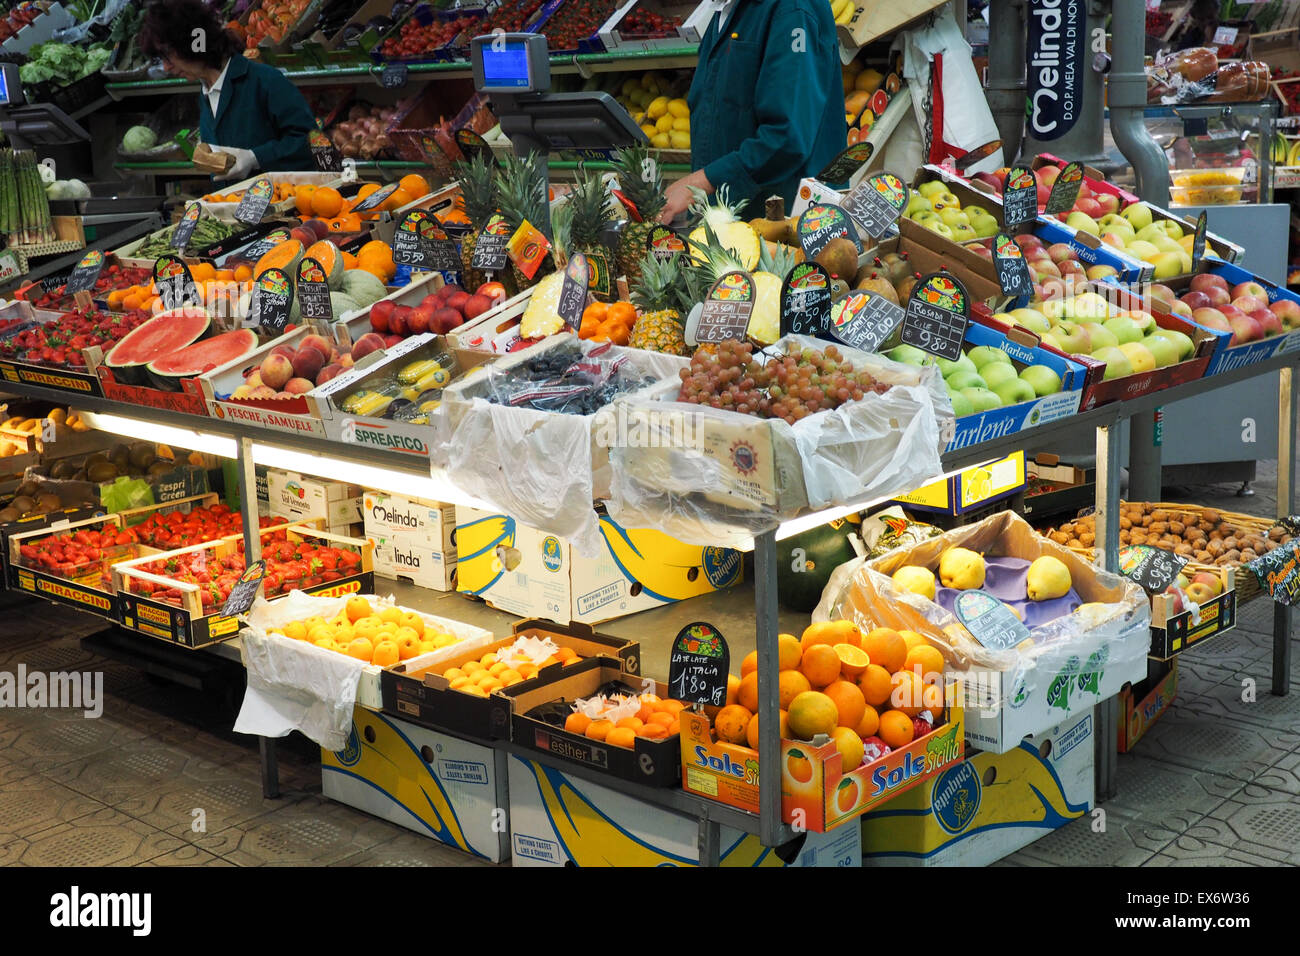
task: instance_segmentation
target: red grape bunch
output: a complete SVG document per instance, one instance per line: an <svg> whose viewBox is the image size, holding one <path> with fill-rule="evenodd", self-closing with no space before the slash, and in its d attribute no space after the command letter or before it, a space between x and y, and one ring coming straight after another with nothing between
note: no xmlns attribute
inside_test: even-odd
<svg viewBox="0 0 1300 956"><path fill-rule="evenodd" d="M787 343L784 355L770 358L763 365L754 357L751 343L729 339L718 345L715 351L698 350L692 358L690 366L679 373L682 383L677 400L768 418L780 418L791 424L819 411L836 408L847 402L861 399L869 392L884 393L890 386L874 380L868 372L853 368L834 344L820 350Z"/></svg>

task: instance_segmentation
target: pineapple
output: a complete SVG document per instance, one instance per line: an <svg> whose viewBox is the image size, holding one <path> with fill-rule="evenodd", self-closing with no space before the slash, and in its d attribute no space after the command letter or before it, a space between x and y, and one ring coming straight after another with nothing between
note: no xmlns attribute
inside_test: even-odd
<svg viewBox="0 0 1300 956"><path fill-rule="evenodd" d="M592 293L599 301L608 302L614 298L614 286L610 272L609 256L601 237L610 209L610 196L605 182L599 174L588 173L585 169L579 169L575 186L569 193L566 205L572 207L572 231L570 252L580 252L588 256L592 278L603 272L603 291L593 284Z"/></svg>
<svg viewBox="0 0 1300 956"><path fill-rule="evenodd" d="M630 347L676 355L685 355L689 352L684 338L683 315L693 304L685 275L679 268L679 257L663 262L651 255L644 255L636 267L640 282L631 295L631 300L641 313L634 324L629 342Z"/></svg>
<svg viewBox="0 0 1300 956"><path fill-rule="evenodd" d="M497 209L497 192L494 166L477 153L468 163L458 164L458 173L467 216L471 225L471 230L463 239L461 245L462 276L466 287L472 291L480 287L487 278L482 271L471 268L472 259L478 236Z"/></svg>
<svg viewBox="0 0 1300 956"><path fill-rule="evenodd" d="M625 277L630 287L639 281L641 263L646 252L650 234L664 206L663 184L658 164L646 147L636 147L619 151L616 163L622 193L635 205L642 221L627 223L620 236L617 263L618 272Z"/></svg>
<svg viewBox="0 0 1300 956"><path fill-rule="evenodd" d="M533 288L520 323L520 336L527 340L542 338L560 332L565 327L565 323L558 313L558 306L563 284L564 271L556 271L539 280Z"/></svg>
<svg viewBox="0 0 1300 956"><path fill-rule="evenodd" d="M540 230L548 220L549 210L546 160L534 151L524 157L506 156L503 161L503 169L498 181L500 211L514 233L525 220ZM531 280L511 262L511 269L516 289L522 291L535 285L550 270L550 263L544 262Z"/></svg>
<svg viewBox="0 0 1300 956"><path fill-rule="evenodd" d="M746 332L748 337L761 346L770 345L780 338L780 290L785 277L795 263L795 256L790 248L777 244L760 243L754 269L750 270L756 285L755 303ZM692 251L695 261L688 267L692 301L702 301L717 280L728 272L744 268L735 252L723 244L706 220L701 227L703 234L698 245L692 235Z"/></svg>
<svg viewBox="0 0 1300 956"><path fill-rule="evenodd" d="M706 244L706 226L711 230L719 244L726 247L741 263L740 267L748 271L756 268L759 262L761 242L758 235L749 224L739 219L738 215L746 203L730 204L727 185L718 187L712 202L702 190L694 190L696 201L691 207L691 211L701 220L699 225L689 234L688 242L694 258L700 259L699 248Z"/></svg>

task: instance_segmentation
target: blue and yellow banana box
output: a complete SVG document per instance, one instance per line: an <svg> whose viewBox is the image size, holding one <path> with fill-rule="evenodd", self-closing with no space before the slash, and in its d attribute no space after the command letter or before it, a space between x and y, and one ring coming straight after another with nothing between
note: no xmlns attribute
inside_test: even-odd
<svg viewBox="0 0 1300 956"><path fill-rule="evenodd" d="M504 752L356 707L346 748L338 752L322 750L322 793L328 798L389 821L483 859L499 863L509 856L508 809Z"/></svg>
<svg viewBox="0 0 1300 956"><path fill-rule="evenodd" d="M861 818L864 860L868 865L957 866L984 866L1002 858L1091 811L1094 800L1094 728L1092 708L1039 735L1024 738L1017 747L1003 754L976 752L937 775L932 781L899 796Z"/></svg>
<svg viewBox="0 0 1300 956"><path fill-rule="evenodd" d="M595 784L536 761L513 755L508 759L512 861L514 866L698 866L701 860L699 819L638 800L628 794ZM846 826L825 834L806 832L792 846L774 849L764 846L757 837L722 825L718 850L721 867L856 867L861 865L861 830L856 826Z"/></svg>
<svg viewBox="0 0 1300 956"><path fill-rule="evenodd" d="M606 550L592 560L575 553L566 539L531 528L505 515L457 506L457 590L483 598L491 607L523 617L538 617L562 623L573 621L595 624L736 585L743 579L742 553L729 549L688 545L656 530L625 529L602 514L598 519Z"/></svg>

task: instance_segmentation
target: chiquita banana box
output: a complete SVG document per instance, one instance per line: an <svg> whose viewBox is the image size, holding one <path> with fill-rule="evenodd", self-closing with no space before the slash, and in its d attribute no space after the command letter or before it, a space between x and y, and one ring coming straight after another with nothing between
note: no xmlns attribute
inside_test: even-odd
<svg viewBox="0 0 1300 956"><path fill-rule="evenodd" d="M728 549L688 545L656 530L624 529L602 514L599 523L606 551L592 560L576 554L565 539L528 527L508 516L457 506L457 590L476 595L498 609L524 617L540 617L561 623L576 621L592 624L739 584L744 564L740 552Z"/></svg>

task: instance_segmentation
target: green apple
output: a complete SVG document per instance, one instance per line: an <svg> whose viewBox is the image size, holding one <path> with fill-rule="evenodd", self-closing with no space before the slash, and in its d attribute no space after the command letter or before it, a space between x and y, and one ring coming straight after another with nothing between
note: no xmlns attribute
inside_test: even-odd
<svg viewBox="0 0 1300 956"><path fill-rule="evenodd" d="M1089 353L1095 354L1098 349L1118 346L1119 341L1116 335L1100 323L1082 323L1082 328L1088 333L1090 344Z"/></svg>
<svg viewBox="0 0 1300 956"><path fill-rule="evenodd" d="M1152 224L1153 216L1150 210L1144 203L1138 202L1129 205L1121 212L1121 216L1130 223L1136 231Z"/></svg>
<svg viewBox="0 0 1300 956"><path fill-rule="evenodd" d="M1086 327L1077 323L1067 321L1057 325L1051 333L1057 343L1057 347L1070 354L1087 354L1092 348L1092 339Z"/></svg>
<svg viewBox="0 0 1300 956"><path fill-rule="evenodd" d="M970 222L968 216L964 211L956 207L945 207L939 210L940 217L943 222L951 227L955 227L960 224L969 226Z"/></svg>
<svg viewBox="0 0 1300 956"><path fill-rule="evenodd" d="M1100 237L1100 230L1096 222L1090 217L1084 213L1075 211L1069 214L1065 221L1066 225L1078 231L1085 232L1095 237Z"/></svg>
<svg viewBox="0 0 1300 956"><path fill-rule="evenodd" d="M980 238L974 229L969 224L963 223L959 223L951 227L954 240L958 242L967 242Z"/></svg>
<svg viewBox="0 0 1300 956"><path fill-rule="evenodd" d="M925 182L918 187L916 191L919 195L928 199L935 194L948 192L948 184L941 180L936 179Z"/></svg>
<svg viewBox="0 0 1300 956"><path fill-rule="evenodd" d="M923 225L929 230L950 240L954 239L953 229L936 217L935 217L924 222Z"/></svg>
<svg viewBox="0 0 1300 956"><path fill-rule="evenodd" d="M961 209L960 201L957 196L950 191L946 190L931 194L929 197L933 206L937 210L941 210L949 208Z"/></svg>
<svg viewBox="0 0 1300 956"><path fill-rule="evenodd" d="M985 388L973 387L964 389L960 392L973 404L975 412L985 412L1002 407L1002 400L996 392Z"/></svg>
<svg viewBox="0 0 1300 956"><path fill-rule="evenodd" d="M955 372L944 380L949 390L962 391L969 388L987 388L987 382L977 371L963 369Z"/></svg>
<svg viewBox="0 0 1300 956"><path fill-rule="evenodd" d="M1085 273L1086 277L1090 280L1100 280L1108 277L1117 276L1118 272L1113 266L1098 264L1086 268Z"/></svg>
<svg viewBox="0 0 1300 956"><path fill-rule="evenodd" d="M1011 364L1011 358L1000 349L990 346L978 346L970 350L968 356L978 370L991 362L999 362Z"/></svg>
<svg viewBox="0 0 1300 956"><path fill-rule="evenodd" d="M933 207L930 201L925 195L917 193L913 193L910 197L904 213L905 216L915 218L916 213L924 211L934 212Z"/></svg>
<svg viewBox="0 0 1300 956"><path fill-rule="evenodd" d="M974 219L980 216L993 216L986 208L976 204L968 204L962 207L967 214L971 219L973 224Z"/></svg>
<svg viewBox="0 0 1300 956"><path fill-rule="evenodd" d="M978 238L988 238L997 234L1001 228L996 218L990 215L976 216L970 216L971 226L974 230Z"/></svg>
<svg viewBox="0 0 1300 956"><path fill-rule="evenodd" d="M960 418L975 413L975 406L966 395L959 391L949 393L950 401L952 405L955 417Z"/></svg>
<svg viewBox="0 0 1300 956"><path fill-rule="evenodd" d="M1150 240L1162 253L1179 253L1183 251L1182 247L1177 241L1162 233L1162 234Z"/></svg>
<svg viewBox="0 0 1300 956"><path fill-rule="evenodd" d="M1180 331L1156 327L1147 338L1163 338L1173 343L1176 348L1179 361L1185 360L1191 356L1195 349L1194 339Z"/></svg>
<svg viewBox="0 0 1300 956"><path fill-rule="evenodd" d="M1111 306L1103 297L1096 293L1086 292L1066 301L1065 313L1063 317L1074 322L1083 323L1093 321L1103 321L1112 314Z"/></svg>
<svg viewBox="0 0 1300 956"><path fill-rule="evenodd" d="M1036 395L1040 397L1057 393L1061 390L1062 384L1060 376L1052 369L1045 365L1036 364L1026 367L1020 374L1020 379L1032 387Z"/></svg>
<svg viewBox="0 0 1300 956"><path fill-rule="evenodd" d="M1134 324L1136 325L1143 336L1151 335L1155 329L1159 328L1154 318L1150 313L1143 310L1131 310L1120 314L1133 320Z"/></svg>
<svg viewBox="0 0 1300 956"><path fill-rule="evenodd" d="M1037 304L1037 310L1043 314L1053 326L1064 318L1070 300L1063 298L1052 298Z"/></svg>
<svg viewBox="0 0 1300 956"><path fill-rule="evenodd" d="M1007 363L990 363L983 368L981 375L987 387L996 391L1001 384L1018 377L1014 365Z"/></svg>
<svg viewBox="0 0 1300 956"><path fill-rule="evenodd" d="M1054 326L1052 330L1044 334L1040 337L1043 344L1051 346L1063 352L1070 352L1073 350L1067 349L1061 340L1058 330L1061 326Z"/></svg>
<svg viewBox="0 0 1300 956"><path fill-rule="evenodd" d="M1168 237L1161 225L1154 222L1146 226L1137 230L1135 237L1138 240L1154 243L1157 238L1168 238Z"/></svg>
<svg viewBox="0 0 1300 956"><path fill-rule="evenodd" d="M894 361L906 364L919 366L921 365L934 364L934 357L920 349L908 344L902 344L886 353L886 357Z"/></svg>
<svg viewBox="0 0 1300 956"><path fill-rule="evenodd" d="M1141 342L1136 341L1123 343L1118 347L1128 358L1135 373L1141 373L1153 370L1157 367L1156 361L1150 350Z"/></svg>
<svg viewBox="0 0 1300 956"><path fill-rule="evenodd" d="M1038 310L1030 308L1018 308L1009 313L1014 324L1026 328L1039 334L1045 333L1050 330L1051 324L1046 316Z"/></svg>
<svg viewBox="0 0 1300 956"><path fill-rule="evenodd" d="M1119 315L1106 321L1103 326L1114 335L1119 345L1141 341L1143 336L1141 329L1135 321L1127 315Z"/></svg>
<svg viewBox="0 0 1300 956"><path fill-rule="evenodd" d="M1146 261L1155 256L1159 255L1159 250L1150 242L1139 239L1135 239L1126 246L1126 251L1131 257Z"/></svg>
<svg viewBox="0 0 1300 956"><path fill-rule="evenodd" d="M975 372L977 371L973 363L964 353L956 360L951 360L941 357L936 357L935 362L941 373L945 379L957 371L966 371Z"/></svg>
<svg viewBox="0 0 1300 956"><path fill-rule="evenodd" d="M1186 234L1180 224L1174 220L1170 219L1158 220L1158 225L1160 225L1169 238L1176 240L1180 239Z"/></svg>
<svg viewBox="0 0 1300 956"><path fill-rule="evenodd" d="M1104 381L1127 376L1133 374L1133 367L1127 355L1117 347L1108 347L1097 350L1092 353L1092 358L1105 363Z"/></svg>
<svg viewBox="0 0 1300 956"><path fill-rule="evenodd" d="M1150 335L1145 338L1141 344L1154 359L1156 367L1164 367L1175 364L1180 360L1178 347L1172 340L1156 335Z"/></svg>
<svg viewBox="0 0 1300 956"><path fill-rule="evenodd" d="M1135 237L1136 230L1132 224L1122 216L1114 213L1105 215L1098 221L1101 232L1114 232L1130 238Z"/></svg>
<svg viewBox="0 0 1300 956"><path fill-rule="evenodd" d="M998 395L1004 405L1014 405L1022 402L1031 401L1037 398L1037 393L1031 384L1019 378L1014 377L993 387L993 391Z"/></svg>

